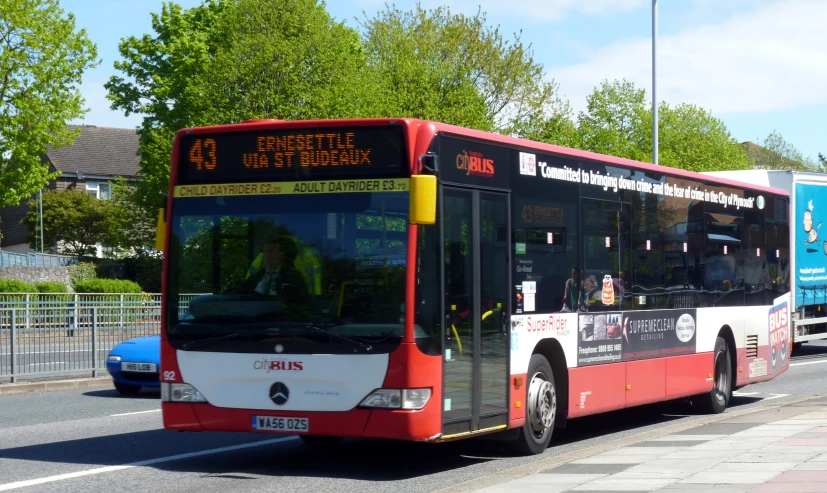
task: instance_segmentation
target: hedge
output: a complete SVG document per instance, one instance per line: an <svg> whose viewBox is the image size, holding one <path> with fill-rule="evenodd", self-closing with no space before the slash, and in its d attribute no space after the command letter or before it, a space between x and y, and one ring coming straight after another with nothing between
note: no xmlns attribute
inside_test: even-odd
<svg viewBox="0 0 827 493"><path fill-rule="evenodd" d="M129 293L143 293L141 286L132 281L119 279L105 279L96 278L79 281L75 284L74 288L77 293L118 293L122 294Z"/></svg>
<svg viewBox="0 0 827 493"><path fill-rule="evenodd" d="M68 287L63 283L55 281L44 281L35 283L35 285L39 293L68 293Z"/></svg>
<svg viewBox="0 0 827 493"><path fill-rule="evenodd" d="M68 266L69 276L74 287L81 282L97 278L97 266L93 263L83 262L85 263L79 263Z"/></svg>
<svg viewBox="0 0 827 493"><path fill-rule="evenodd" d="M38 289L32 284L24 281L13 279L0 279L0 293L39 293Z"/></svg>

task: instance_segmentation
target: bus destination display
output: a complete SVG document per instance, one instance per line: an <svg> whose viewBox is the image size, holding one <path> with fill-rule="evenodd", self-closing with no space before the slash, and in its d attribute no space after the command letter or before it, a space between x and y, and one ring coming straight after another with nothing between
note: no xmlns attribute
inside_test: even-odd
<svg viewBox="0 0 827 493"><path fill-rule="evenodd" d="M403 129L399 126L325 127L297 129L227 132L210 134L186 135L181 138L178 168L178 183L183 184L246 182L261 180L278 181L282 180L380 177L399 177L407 175Z"/></svg>

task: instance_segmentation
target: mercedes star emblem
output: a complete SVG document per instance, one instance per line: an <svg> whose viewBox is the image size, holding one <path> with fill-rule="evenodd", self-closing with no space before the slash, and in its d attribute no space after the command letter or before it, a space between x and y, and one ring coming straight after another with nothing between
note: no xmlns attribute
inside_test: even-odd
<svg viewBox="0 0 827 493"><path fill-rule="evenodd" d="M270 388L269 396L272 401L277 405L282 405L286 403L289 397L289 390L285 384L281 382L275 382Z"/></svg>

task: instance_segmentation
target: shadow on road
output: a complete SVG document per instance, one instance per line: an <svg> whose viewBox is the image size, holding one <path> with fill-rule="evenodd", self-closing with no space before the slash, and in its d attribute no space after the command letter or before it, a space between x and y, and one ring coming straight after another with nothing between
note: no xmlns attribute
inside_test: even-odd
<svg viewBox="0 0 827 493"><path fill-rule="evenodd" d="M397 481L444 472L491 461L514 458L503 442L479 439L440 444L408 443L361 439L350 439L332 447L319 448L307 445L297 438L282 442L151 465L159 470L189 472L219 477L245 479L244 474L268 476L331 478L374 482ZM278 438L278 435L257 435L214 433L179 433L157 429L153 430L18 447L0 450L0 458L57 463L84 464L96 467L122 464ZM671 422L696 414L686 400L650 405L572 420L566 428L555 430L552 449L615 433L632 432L641 428ZM96 390L83 394L95 398L120 398L116 390ZM158 399L158 393L148 389L137 395L123 398ZM747 398L735 398L732 406L746 405L754 400Z"/></svg>
<svg viewBox="0 0 827 493"><path fill-rule="evenodd" d="M160 388L143 387L139 393L126 395L120 393L114 389L96 390L83 393L83 396L101 398L110 398L150 400L160 400Z"/></svg>
<svg viewBox="0 0 827 493"><path fill-rule="evenodd" d="M791 357L791 362L802 361L813 359L819 359L827 355L827 344L824 344L823 341L816 341L814 342L804 343L798 350L794 350Z"/></svg>

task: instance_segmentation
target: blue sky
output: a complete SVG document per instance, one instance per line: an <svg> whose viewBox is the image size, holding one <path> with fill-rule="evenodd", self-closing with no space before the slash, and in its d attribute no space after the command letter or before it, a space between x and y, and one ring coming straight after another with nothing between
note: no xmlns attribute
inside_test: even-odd
<svg viewBox="0 0 827 493"><path fill-rule="evenodd" d="M685 102L699 105L723 120L736 140L758 142L775 129L806 156L815 158L819 152L827 155L827 46L822 35L827 24L827 0L658 0L658 99L674 104ZM508 36L521 30L523 43L531 43L535 59L544 66L547 77L558 83L561 96L568 100L576 111L584 109L586 97L601 80L626 78L647 91L647 99L651 101L651 8L652 0L420 0L424 8L449 4L453 12L473 14L481 7L488 15L488 21ZM61 0L61 7L76 14L78 27L84 27L98 47L101 65L85 74L81 90L91 111L79 123L117 127L137 126L141 117L110 110L103 85L115 72L113 62L119 58L117 44L123 37L151 32L151 12L160 12L162 0ZM333 16L357 28L355 17L371 16L385 5L385 0L329 0L326 5ZM401 9L411 8L416 2L409 0L392 2ZM200 4L202 0L178 0L186 9Z"/></svg>

